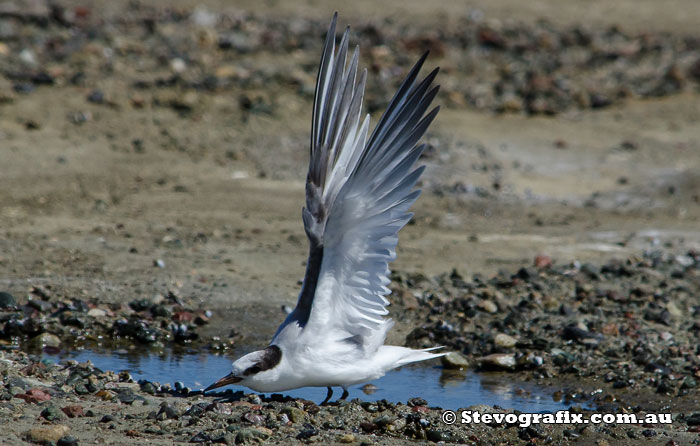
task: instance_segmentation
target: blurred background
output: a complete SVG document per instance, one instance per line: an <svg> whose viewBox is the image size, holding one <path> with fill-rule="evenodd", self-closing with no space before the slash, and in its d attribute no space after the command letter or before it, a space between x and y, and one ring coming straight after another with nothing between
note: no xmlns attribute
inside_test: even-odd
<svg viewBox="0 0 700 446"><path fill-rule="evenodd" d="M293 303L303 273L307 247L300 219L314 84L324 34L333 11L339 11L339 27L352 26L352 42L361 45L362 63L369 71L365 107L375 122L404 74L423 51L431 50L425 71L440 65L440 114L426 139L430 146L422 161L428 165L413 223L402 232L397 269L431 275L456 268L465 273L489 273L531 264L538 253L561 262L621 258L653 246L698 247L700 206L700 36L697 29L700 5L696 0L652 1L387 1L328 2L228 1L4 1L0 2L0 272L11 292L26 278L48 280L71 289L116 300L125 293L150 293L165 286L191 290L213 307L228 307L258 301L278 314L280 304Z"/></svg>

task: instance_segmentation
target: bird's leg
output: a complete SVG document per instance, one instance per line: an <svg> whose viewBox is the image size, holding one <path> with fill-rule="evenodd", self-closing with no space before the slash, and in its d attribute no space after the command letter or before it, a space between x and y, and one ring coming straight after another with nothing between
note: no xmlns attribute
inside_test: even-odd
<svg viewBox="0 0 700 446"><path fill-rule="evenodd" d="M349 393L347 389L345 388L343 388L343 392L340 398L339 397L339 401L344 401L349 395Z"/></svg>
<svg viewBox="0 0 700 446"><path fill-rule="evenodd" d="M325 399L321 404L322 406L327 404L332 396L333 393L332 388L331 386L327 387L327 394Z"/></svg>

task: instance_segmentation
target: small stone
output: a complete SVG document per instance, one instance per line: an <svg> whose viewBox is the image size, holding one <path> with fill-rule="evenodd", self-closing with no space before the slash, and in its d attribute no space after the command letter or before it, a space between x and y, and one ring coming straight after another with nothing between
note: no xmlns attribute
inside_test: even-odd
<svg viewBox="0 0 700 446"><path fill-rule="evenodd" d="M61 345L61 341L59 337L50 333L46 332L40 334L33 338L31 342L33 346L37 348L50 347L57 348Z"/></svg>
<svg viewBox="0 0 700 446"><path fill-rule="evenodd" d="M40 416L49 421L57 421L65 418L64 414L55 406L48 406L42 410Z"/></svg>
<svg viewBox="0 0 700 446"><path fill-rule="evenodd" d="M245 413L242 417L242 420L255 425L261 425L265 422L265 417L259 414L257 414L253 412L247 412L249 413Z"/></svg>
<svg viewBox="0 0 700 446"><path fill-rule="evenodd" d="M695 412L697 413L694 413L686 419L686 423L690 426L700 426L700 412Z"/></svg>
<svg viewBox="0 0 700 446"><path fill-rule="evenodd" d="M566 365L571 363L576 359L573 355L567 352L557 348L551 350L550 354L555 365L560 365L558 366Z"/></svg>
<svg viewBox="0 0 700 446"><path fill-rule="evenodd" d="M37 403L51 400L51 396L47 393L41 390L37 389L32 389L23 394L16 394L15 397L25 400L28 403Z"/></svg>
<svg viewBox="0 0 700 446"><path fill-rule="evenodd" d="M91 317L95 317L99 318L104 317L108 314L105 310L97 308L91 308L87 313L87 315Z"/></svg>
<svg viewBox="0 0 700 446"><path fill-rule="evenodd" d="M33 66L37 65L37 61L36 56L33 50L26 48L20 51L19 55L18 55L20 60L24 63L29 66Z"/></svg>
<svg viewBox="0 0 700 446"><path fill-rule="evenodd" d="M426 400L422 398L418 397L412 397L414 398L410 398L407 402L407 405L411 407L422 406L424 406L428 404Z"/></svg>
<svg viewBox="0 0 700 446"><path fill-rule="evenodd" d="M87 97L88 102L94 103L97 104L103 104L105 101L105 97L104 93L100 90L96 89L91 92L90 93Z"/></svg>
<svg viewBox="0 0 700 446"><path fill-rule="evenodd" d="M176 409L171 405L166 402L160 404L160 409L157 415L156 419L160 420L177 418L179 415Z"/></svg>
<svg viewBox="0 0 700 446"><path fill-rule="evenodd" d="M436 442L445 442L450 441L450 436L449 432L438 430L431 430L426 430L426 436L429 441Z"/></svg>
<svg viewBox="0 0 700 446"><path fill-rule="evenodd" d="M281 410L281 414L286 414L290 420L294 423L298 423L304 421L304 411L296 407L290 406L286 406Z"/></svg>
<svg viewBox="0 0 700 446"><path fill-rule="evenodd" d="M666 304L666 309L669 313L671 316L678 317L682 317L683 313L673 301L670 301L670 302Z"/></svg>
<svg viewBox="0 0 700 446"><path fill-rule="evenodd" d="M579 438L581 436L576 430L570 429L565 429L563 432L564 436L568 438L575 439Z"/></svg>
<svg viewBox="0 0 700 446"><path fill-rule="evenodd" d="M61 410L70 418L82 417L85 416L84 410L82 406L78 405L70 405L62 408Z"/></svg>
<svg viewBox="0 0 700 446"><path fill-rule="evenodd" d="M262 404L262 400L259 395L255 394L252 394L248 396L248 402L249 402L254 405L260 405Z"/></svg>
<svg viewBox="0 0 700 446"><path fill-rule="evenodd" d="M56 425L47 427L30 429L30 430L24 432L22 436L29 442L39 444L55 444L61 438L68 434L70 427L63 425Z"/></svg>
<svg viewBox="0 0 700 446"><path fill-rule="evenodd" d="M360 425L361 428L364 432L369 433L373 432L379 428L376 424L368 422L361 422Z"/></svg>
<svg viewBox="0 0 700 446"><path fill-rule="evenodd" d="M444 367L450 369L459 369L461 370L469 368L469 363L467 359L461 354L457 352L450 352L446 355L441 357L441 361Z"/></svg>
<svg viewBox="0 0 700 446"><path fill-rule="evenodd" d="M57 446L78 446L79 444L77 439L71 436L64 436L59 439L57 443Z"/></svg>
<svg viewBox="0 0 700 446"><path fill-rule="evenodd" d="M680 256L676 256L675 261L680 265L684 267L688 267L694 265L696 260L692 257L687 255L678 255Z"/></svg>
<svg viewBox="0 0 700 446"><path fill-rule="evenodd" d="M206 432L202 431L193 436L190 440L190 443L204 443L208 442L212 439L211 438ZM238 443L238 441L235 442Z"/></svg>
<svg viewBox="0 0 700 446"><path fill-rule="evenodd" d="M478 308L479 308L488 313L493 314L498 312L498 308L496 304L493 302L489 300L484 300L480 302L479 301Z"/></svg>
<svg viewBox="0 0 700 446"><path fill-rule="evenodd" d="M105 401L113 400L116 395L115 394L115 393L109 390L104 389L99 391L95 394L95 395ZM78 386L76 386L76 393L81 394L78 390ZM85 389L85 393L87 393L87 389Z"/></svg>
<svg viewBox="0 0 700 446"><path fill-rule="evenodd" d="M179 58L175 58L170 61L170 67L173 72L177 73L181 73L185 71L187 67L186 63L183 59Z"/></svg>
<svg viewBox="0 0 700 446"><path fill-rule="evenodd" d="M516 360L513 354L498 353L494 353L483 357L479 359L482 368L489 369L497 369L514 370L516 366Z"/></svg>
<svg viewBox="0 0 700 446"><path fill-rule="evenodd" d="M161 259L154 259L153 264L154 266L163 269L161 268L165 268L165 262Z"/></svg>
<svg viewBox="0 0 700 446"><path fill-rule="evenodd" d="M345 444L349 443L353 443L355 441L355 437L354 435L350 433L345 433L347 434L339 435L336 440L340 443L345 443Z"/></svg>
<svg viewBox="0 0 700 446"><path fill-rule="evenodd" d="M14 297L9 293L5 292L0 292L0 308L8 308L16 306L16 301Z"/></svg>
<svg viewBox="0 0 700 446"><path fill-rule="evenodd" d="M516 339L510 336L505 334L500 333L495 336L494 340L494 344L498 347L505 348L510 348L514 347L517 343Z"/></svg>
<svg viewBox="0 0 700 446"><path fill-rule="evenodd" d="M136 396L131 389L125 389L118 393L117 397L119 401L125 404L131 404L136 400Z"/></svg>
<svg viewBox="0 0 700 446"><path fill-rule="evenodd" d="M370 383L368 383L361 387L361 389L366 395L370 395L374 393L378 390L378 387L377 386Z"/></svg>
<svg viewBox="0 0 700 446"><path fill-rule="evenodd" d="M535 267L540 268L547 268L551 266L552 265L552 261L551 257L542 254L535 256L534 263Z"/></svg>
<svg viewBox="0 0 700 446"><path fill-rule="evenodd" d="M392 423L398 419L394 416L390 415L381 415L377 417L371 422L381 428L386 426Z"/></svg>
<svg viewBox="0 0 700 446"><path fill-rule="evenodd" d="M314 436L318 435L319 431L313 428L309 428L311 429L306 429L300 432L296 437L299 440L306 440Z"/></svg>
<svg viewBox="0 0 700 446"><path fill-rule="evenodd" d="M603 337L602 335L588 331L587 329L581 327L581 326L572 324L565 327L562 334L564 339L575 340L582 344L591 346L593 345L597 345Z"/></svg>
<svg viewBox="0 0 700 446"><path fill-rule="evenodd" d="M153 395L156 393L156 389L155 385L150 382L146 381L145 381L140 384L140 390L144 392Z"/></svg>
<svg viewBox="0 0 700 446"><path fill-rule="evenodd" d="M115 421L115 417L113 415L109 414L105 415L100 419L101 424L102 423L106 423Z"/></svg>
<svg viewBox="0 0 700 446"><path fill-rule="evenodd" d="M697 386L697 382L694 378L690 377L686 377L683 381L681 387L681 388L688 389L696 388Z"/></svg>
<svg viewBox="0 0 700 446"><path fill-rule="evenodd" d="M272 430L262 427L257 427L253 428L244 428L240 430L236 436L235 441L236 444L256 444L261 443L268 439L272 434Z"/></svg>

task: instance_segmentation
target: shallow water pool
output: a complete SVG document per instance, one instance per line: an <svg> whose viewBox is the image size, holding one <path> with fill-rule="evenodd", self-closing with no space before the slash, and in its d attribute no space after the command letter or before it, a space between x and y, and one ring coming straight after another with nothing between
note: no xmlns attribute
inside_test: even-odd
<svg viewBox="0 0 700 446"><path fill-rule="evenodd" d="M369 401L383 400L406 403L412 397L425 398L430 406L437 406L448 409L455 409L479 404L494 405L526 412L552 412L569 408L570 404L563 401L555 401L552 395L558 389L541 387L534 383L515 382L509 373L479 373L468 371L464 373L445 370L438 366L426 364L405 367L390 372L383 377L372 382L372 389L363 390L363 385L351 386L349 399L356 398ZM177 381L194 390L203 388L229 373L233 357L208 353L180 353L166 352L162 354L137 354L123 350L109 351L81 350L52 354L44 353L44 359L59 361L71 359L81 362L90 360L95 366L103 370L128 371L134 378L173 384ZM303 388L281 393L295 397L309 399L319 403L325 398L326 388ZM229 386L233 390L251 391L243 387ZM334 397L339 397L342 390L336 387Z"/></svg>

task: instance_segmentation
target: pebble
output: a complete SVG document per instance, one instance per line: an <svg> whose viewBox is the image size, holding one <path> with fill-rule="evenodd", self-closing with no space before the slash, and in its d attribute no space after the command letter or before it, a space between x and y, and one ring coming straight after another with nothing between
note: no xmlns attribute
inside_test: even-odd
<svg viewBox="0 0 700 446"><path fill-rule="evenodd" d="M78 440L74 437L70 436L64 436L59 439L57 443L57 446L78 446L79 444Z"/></svg>
<svg viewBox="0 0 700 446"><path fill-rule="evenodd" d="M336 439L339 443L343 443L346 444L355 442L356 438L354 434L349 433L348 433L340 435L336 437Z"/></svg>
<svg viewBox="0 0 700 446"><path fill-rule="evenodd" d="M57 407L52 405L47 407L43 409L40 415L48 421L55 421L60 420L66 418L62 411L57 408Z"/></svg>
<svg viewBox="0 0 700 446"><path fill-rule="evenodd" d="M426 436L429 441L436 442L446 442L450 441L451 437L449 433L445 431L439 430L426 430Z"/></svg>
<svg viewBox="0 0 700 446"><path fill-rule="evenodd" d="M367 395L371 395L374 393L378 390L377 386L370 383L368 383L361 387L362 392Z"/></svg>
<svg viewBox="0 0 700 446"><path fill-rule="evenodd" d="M483 300L478 304L478 308L479 308L488 313L493 314L498 312L498 308L496 304L493 302L489 300Z"/></svg>
<svg viewBox="0 0 700 446"><path fill-rule="evenodd" d="M18 56L21 61L25 64L31 67L33 67L37 65L37 61L36 56L33 50L26 48L20 51Z"/></svg>
<svg viewBox="0 0 700 446"><path fill-rule="evenodd" d="M183 59L179 58L175 58L170 61L170 66L171 70L175 73L182 73L186 70L187 66L185 61Z"/></svg>
<svg viewBox="0 0 700 446"><path fill-rule="evenodd" d="M287 415L290 420L294 423L298 423L304 421L304 411L296 407L290 406L285 406L281 411L281 413Z"/></svg>
<svg viewBox="0 0 700 446"><path fill-rule="evenodd" d="M32 344L37 348L50 347L57 348L61 345L61 341L59 337L51 333L46 332L40 334L31 340Z"/></svg>
<svg viewBox="0 0 700 446"><path fill-rule="evenodd" d="M104 389L99 391L94 395L105 401L109 401L113 399L116 395L115 393L109 390ZM76 393L79 393L77 387L76 385ZM87 394L87 389L85 389L85 390Z"/></svg>
<svg viewBox="0 0 700 446"><path fill-rule="evenodd" d="M121 403L126 404L133 404L133 403L137 398L137 397L131 389L124 389L117 394L117 398Z"/></svg>
<svg viewBox="0 0 700 446"><path fill-rule="evenodd" d="M463 370L469 368L469 361L461 354L457 352L450 352L446 355L441 357L441 361L444 367L450 369L456 369Z"/></svg>
<svg viewBox="0 0 700 446"><path fill-rule="evenodd" d="M100 318L105 317L107 316L107 312L105 310L97 308L91 308L87 313L88 316L93 317Z"/></svg>
<svg viewBox="0 0 700 446"><path fill-rule="evenodd" d="M261 425L264 423L265 419L266 418L261 415L253 412L248 412L242 416L242 420L249 423L256 425ZM282 414L285 415L287 414Z"/></svg>
<svg viewBox="0 0 700 446"><path fill-rule="evenodd" d="M296 439L301 440L307 440L319 434L318 430L313 428L309 428L309 429L302 430L296 437Z"/></svg>
<svg viewBox="0 0 700 446"><path fill-rule="evenodd" d="M483 357L478 360L482 368L488 369L492 368L510 370L514 370L516 366L516 361L515 356L511 354L499 353L495 353Z"/></svg>
<svg viewBox="0 0 700 446"><path fill-rule="evenodd" d="M16 301L14 297L10 293L6 292L0 292L0 308L6 308L15 307L16 305Z"/></svg>
<svg viewBox="0 0 700 446"><path fill-rule="evenodd" d="M249 428L242 428L238 433L235 438L235 444L258 444L265 441L272 435L272 431L270 429L262 427L253 427Z"/></svg>
<svg viewBox="0 0 700 446"><path fill-rule="evenodd" d="M113 415L109 414L105 415L100 419L101 424L102 423L107 423L115 421L115 417Z"/></svg>
<svg viewBox="0 0 700 446"><path fill-rule="evenodd" d="M24 400L29 403L37 403L51 400L51 396L47 393L41 390L37 389L32 389L23 394L17 394L13 396Z"/></svg>
<svg viewBox="0 0 700 446"><path fill-rule="evenodd" d="M700 412L696 412L691 415L686 419L686 423L690 426L700 426Z"/></svg>
<svg viewBox="0 0 700 446"><path fill-rule="evenodd" d="M552 266L552 258L548 256L540 254L535 257L534 262L534 266L538 268L547 268L551 266Z"/></svg>
<svg viewBox="0 0 700 446"><path fill-rule="evenodd" d="M683 316L683 311L672 301L671 301L666 304L666 309L670 315L678 318Z"/></svg>
<svg viewBox="0 0 700 446"><path fill-rule="evenodd" d="M156 393L156 387L153 383L146 381L145 381L140 384L140 390L144 392L153 395Z"/></svg>
<svg viewBox="0 0 700 446"><path fill-rule="evenodd" d="M70 432L70 428L67 426L58 424L53 426L31 429L23 433L23 438L32 443L41 444L55 444L61 438L65 436Z"/></svg>
<svg viewBox="0 0 700 446"><path fill-rule="evenodd" d="M193 436L190 440L189 442L192 443L204 443L212 441L211 440L211 438L206 432L202 431ZM245 444L243 439L239 442L237 437L236 439L236 443L243 444Z"/></svg>
<svg viewBox="0 0 700 446"><path fill-rule="evenodd" d="M505 334L500 333L495 336L494 340L494 344L498 347L505 348L510 348L514 347L517 343L517 339Z"/></svg>
<svg viewBox="0 0 700 446"><path fill-rule="evenodd" d="M159 412L157 414L156 419L159 420L173 419L178 418L179 415L177 410L171 405L166 402L161 403Z"/></svg>
<svg viewBox="0 0 700 446"><path fill-rule="evenodd" d="M83 407L80 405L70 405L62 408L61 410L70 418L82 417L86 415L85 414Z"/></svg>

